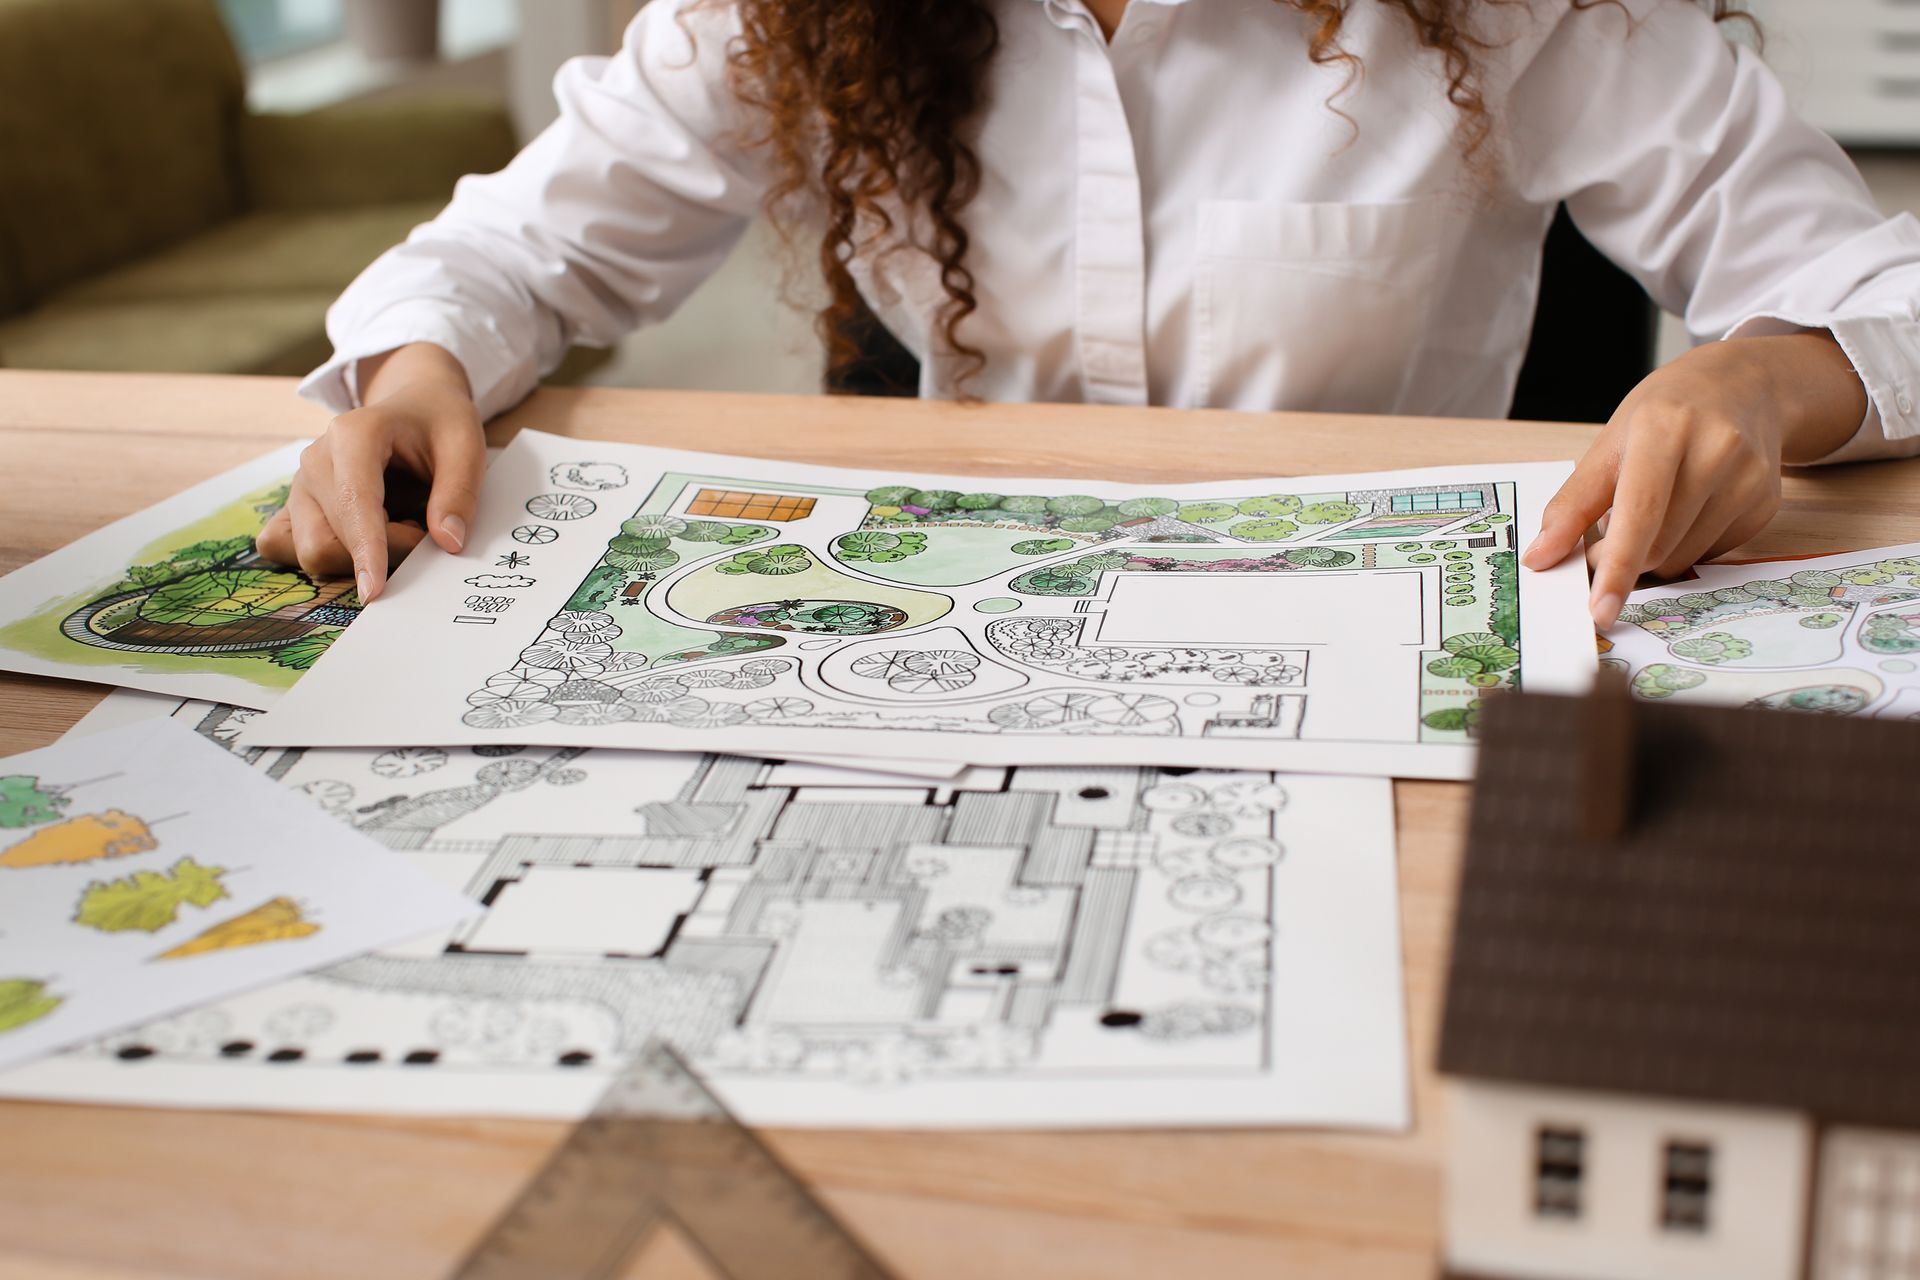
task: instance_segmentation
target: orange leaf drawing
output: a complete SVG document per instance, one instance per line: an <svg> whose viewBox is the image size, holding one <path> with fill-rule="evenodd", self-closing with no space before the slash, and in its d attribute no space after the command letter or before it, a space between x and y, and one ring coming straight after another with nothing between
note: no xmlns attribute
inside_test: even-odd
<svg viewBox="0 0 1920 1280"><path fill-rule="evenodd" d="M277 897L250 911L212 926L185 942L155 957L159 959L182 958L217 951L241 948L281 940L295 940L313 935L321 930L321 925L305 919L298 903L287 897Z"/></svg>
<svg viewBox="0 0 1920 1280"><path fill-rule="evenodd" d="M142 819L114 808L100 813L77 816L39 830L0 853L0 867L15 868L82 863L134 855L158 848L158 841Z"/></svg>

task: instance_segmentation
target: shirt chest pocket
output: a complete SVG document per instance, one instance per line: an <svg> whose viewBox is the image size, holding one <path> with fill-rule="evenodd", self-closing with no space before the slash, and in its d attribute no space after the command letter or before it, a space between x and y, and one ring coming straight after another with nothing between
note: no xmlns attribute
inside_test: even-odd
<svg viewBox="0 0 1920 1280"><path fill-rule="evenodd" d="M1374 412L1395 411L1429 327L1455 222L1452 211L1436 199L1382 204L1286 204L1217 200L1199 205L1194 301L1197 375L1196 404L1223 408Z"/></svg>

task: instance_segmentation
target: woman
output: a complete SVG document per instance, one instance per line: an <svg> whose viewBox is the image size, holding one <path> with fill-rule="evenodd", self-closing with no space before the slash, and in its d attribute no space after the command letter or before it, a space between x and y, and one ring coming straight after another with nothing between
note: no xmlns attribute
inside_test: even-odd
<svg viewBox="0 0 1920 1280"><path fill-rule="evenodd" d="M330 312L336 354L303 388L342 415L305 457L286 510L262 533L262 550L318 573L355 572L363 600L377 596L390 559L425 537L459 550L484 469L480 422L522 398L573 343L604 345L667 314L719 265L759 209L817 246L831 301L822 318L836 360L850 354L839 327L865 302L920 359L926 396L1501 417L1508 406L1534 311L1541 241L1557 205L1705 343L1634 390L1550 508L1526 564L1552 566L1604 515L1608 533L1592 548L1594 620L1608 626L1642 571L1672 574L1755 535L1777 509L1780 465L1920 452L1914 381L1920 354L1920 223L1882 219L1839 148L1791 115L1764 64L1719 35L1728 0L1460 0L654 0L614 58L575 60L557 78L562 118L499 174L464 180L448 210L369 268ZM382 472L394 464L432 481L423 532L383 511Z"/></svg>

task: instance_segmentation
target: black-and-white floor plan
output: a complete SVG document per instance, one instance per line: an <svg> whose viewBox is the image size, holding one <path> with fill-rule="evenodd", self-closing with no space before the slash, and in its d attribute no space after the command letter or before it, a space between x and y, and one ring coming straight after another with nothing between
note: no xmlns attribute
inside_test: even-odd
<svg viewBox="0 0 1920 1280"><path fill-rule="evenodd" d="M1141 768L978 768L938 781L733 757L486 746L479 747L249 752L254 765L489 908L482 917L437 935L146 1027L0 1078L0 1093L160 1102L386 1111L569 1115L583 1111L607 1072L653 1034L682 1046L746 1118L760 1123L913 1127L1266 1123L1404 1124L1407 1106L1389 784L1381 780ZM228 742L250 712L118 693L78 729L171 713Z"/></svg>

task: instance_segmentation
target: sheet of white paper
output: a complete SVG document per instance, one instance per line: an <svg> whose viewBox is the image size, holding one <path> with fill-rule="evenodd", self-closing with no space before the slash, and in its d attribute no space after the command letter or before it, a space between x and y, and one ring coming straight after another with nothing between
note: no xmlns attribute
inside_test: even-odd
<svg viewBox="0 0 1920 1280"><path fill-rule="evenodd" d="M0 669L95 682L254 707L266 707L293 683L359 610L350 583L316 583L298 572L262 562L252 552L252 538L280 504L306 442L293 443L97 531L0 579Z"/></svg>
<svg viewBox="0 0 1920 1280"><path fill-rule="evenodd" d="M1636 693L1642 697L1920 720L1920 543L1805 559L1699 567L1693 580L1632 593L1620 623L1603 636L1604 661L1631 672Z"/></svg>
<svg viewBox="0 0 1920 1280"><path fill-rule="evenodd" d="M345 829L177 722L163 718L91 735L0 761L0 1063L18 1062L137 1022L221 998L439 928L475 914L475 905L370 840Z"/></svg>
<svg viewBox="0 0 1920 1280"><path fill-rule="evenodd" d="M579 1116L620 1061L654 1032L674 1038L751 1123L809 1126L980 1127L1307 1125L1403 1127L1409 1115L1390 784L1376 779L1116 768L977 768L936 786L726 757L483 746L469 749L246 751L250 763L491 906L487 916L456 931L114 1037L0 1077L0 1094L146 1104L376 1112ZM117 694L75 732L170 706ZM189 702L176 715L217 737L227 710Z"/></svg>
<svg viewBox="0 0 1920 1280"><path fill-rule="evenodd" d="M541 744L937 758L977 763L1149 763L1463 778L1481 695L1522 678L1531 689L1581 688L1594 665L1583 567L1575 561L1540 575L1515 564L1566 464L1496 464L1357 476L1146 487L1054 480L973 480L852 471L580 441L522 432L491 470L467 555L415 554L381 603L247 738L261 745Z"/></svg>

